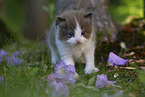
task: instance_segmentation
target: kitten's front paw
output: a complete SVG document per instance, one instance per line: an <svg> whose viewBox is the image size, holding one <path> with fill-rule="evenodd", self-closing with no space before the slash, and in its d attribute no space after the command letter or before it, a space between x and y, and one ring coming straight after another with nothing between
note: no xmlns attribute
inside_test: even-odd
<svg viewBox="0 0 145 97"><path fill-rule="evenodd" d="M57 57L52 57L51 62L52 63L55 65L56 64L60 61L59 60Z"/></svg>
<svg viewBox="0 0 145 97"><path fill-rule="evenodd" d="M89 67L85 68L85 74L89 74L94 73L99 71L99 69L94 67Z"/></svg>
<svg viewBox="0 0 145 97"><path fill-rule="evenodd" d="M51 62L52 63L55 65L57 62L56 60L52 59Z"/></svg>

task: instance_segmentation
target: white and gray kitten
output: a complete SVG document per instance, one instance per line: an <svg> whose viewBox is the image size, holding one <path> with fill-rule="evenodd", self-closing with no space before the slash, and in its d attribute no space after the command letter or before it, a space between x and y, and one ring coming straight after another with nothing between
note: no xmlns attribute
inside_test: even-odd
<svg viewBox="0 0 145 97"><path fill-rule="evenodd" d="M99 68L95 68L94 61L94 55L96 44L96 36L93 28L92 21L92 13L89 13L87 14L81 11L69 11L64 13L58 17L56 17L56 28L54 32L49 33L49 37L48 40L51 53L51 60L53 64L55 64L59 61L61 60L62 61L67 65L75 65L75 61L77 60L81 60L82 55L85 60L86 61L85 74L89 74L93 72L97 72Z"/></svg>

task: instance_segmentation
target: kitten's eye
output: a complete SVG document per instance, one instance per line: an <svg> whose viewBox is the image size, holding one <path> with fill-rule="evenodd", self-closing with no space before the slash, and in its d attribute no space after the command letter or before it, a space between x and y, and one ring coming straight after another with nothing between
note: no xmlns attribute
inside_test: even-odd
<svg viewBox="0 0 145 97"><path fill-rule="evenodd" d="M73 32L69 33L68 34L69 37L73 37L75 35L72 33Z"/></svg>
<svg viewBox="0 0 145 97"><path fill-rule="evenodd" d="M82 31L81 35L85 35L87 33L84 31Z"/></svg>

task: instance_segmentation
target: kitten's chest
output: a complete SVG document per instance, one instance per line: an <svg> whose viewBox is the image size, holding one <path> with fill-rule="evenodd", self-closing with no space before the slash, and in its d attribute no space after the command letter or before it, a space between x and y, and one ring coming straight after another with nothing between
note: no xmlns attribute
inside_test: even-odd
<svg viewBox="0 0 145 97"><path fill-rule="evenodd" d="M86 43L87 44L83 44L78 46L73 47L71 51L72 51L73 57L78 58L80 58L82 55L83 57L83 55L87 50L89 45Z"/></svg>

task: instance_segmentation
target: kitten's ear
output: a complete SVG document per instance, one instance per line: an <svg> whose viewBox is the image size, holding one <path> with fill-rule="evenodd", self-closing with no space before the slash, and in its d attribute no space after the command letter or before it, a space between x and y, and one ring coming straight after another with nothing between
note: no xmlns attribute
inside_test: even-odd
<svg viewBox="0 0 145 97"><path fill-rule="evenodd" d="M61 23L66 22L66 19L63 18L59 16L57 16L56 19L56 26L59 26L60 24Z"/></svg>
<svg viewBox="0 0 145 97"><path fill-rule="evenodd" d="M84 18L92 20L93 14L92 12L86 14L85 13Z"/></svg>

